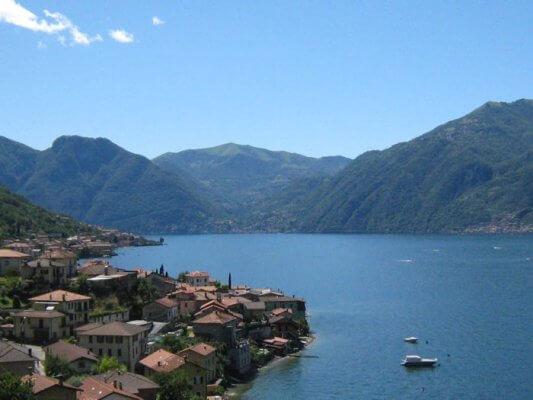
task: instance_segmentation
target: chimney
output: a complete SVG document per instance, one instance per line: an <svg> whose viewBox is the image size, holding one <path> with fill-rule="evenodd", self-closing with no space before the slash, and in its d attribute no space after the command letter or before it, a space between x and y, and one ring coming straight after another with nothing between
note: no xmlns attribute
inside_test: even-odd
<svg viewBox="0 0 533 400"><path fill-rule="evenodd" d="M119 382L119 389L122 390L123 390L123 387L122 382Z"/></svg>
<svg viewBox="0 0 533 400"><path fill-rule="evenodd" d="M158 361L157 364L159 366L161 366L161 361Z"/></svg>
<svg viewBox="0 0 533 400"><path fill-rule="evenodd" d="M28 354L31 358L32 354L32 348L28 348Z"/></svg>
<svg viewBox="0 0 533 400"><path fill-rule="evenodd" d="M63 294L62 297L63 301L66 301L66 294Z"/></svg>
<svg viewBox="0 0 533 400"><path fill-rule="evenodd" d="M51 292L49 295L49 299L52 300L52 295Z"/></svg>
<svg viewBox="0 0 533 400"><path fill-rule="evenodd" d="M118 388L118 384L117 380L114 380L113 382L113 386L114 388Z"/></svg>

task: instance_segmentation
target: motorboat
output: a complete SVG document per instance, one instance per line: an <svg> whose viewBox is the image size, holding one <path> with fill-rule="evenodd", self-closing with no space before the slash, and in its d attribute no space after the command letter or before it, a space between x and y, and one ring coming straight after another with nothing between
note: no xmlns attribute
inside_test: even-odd
<svg viewBox="0 0 533 400"><path fill-rule="evenodd" d="M406 337L404 340L405 342L410 343L417 343L418 339L417 337Z"/></svg>
<svg viewBox="0 0 533 400"><path fill-rule="evenodd" d="M423 358L417 355L407 355L403 361L402 360L402 365L406 367L422 367L433 366L439 361L435 358L429 359L431 358Z"/></svg>

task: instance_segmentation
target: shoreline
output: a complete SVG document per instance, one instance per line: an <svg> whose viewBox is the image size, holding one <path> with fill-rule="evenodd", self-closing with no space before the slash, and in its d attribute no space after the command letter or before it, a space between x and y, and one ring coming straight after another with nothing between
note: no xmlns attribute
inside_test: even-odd
<svg viewBox="0 0 533 400"><path fill-rule="evenodd" d="M239 383L235 383L228 389L224 392L224 397L233 400L241 400L245 393L250 390L253 386L255 381L261 373L265 372L265 371L275 367L280 363L294 358L300 358L301 353L309 349L316 340L317 336L316 334L312 334L307 337L309 341L305 344L304 348L294 353L292 353L282 357L275 357L266 364L258 368L253 376L250 380Z"/></svg>

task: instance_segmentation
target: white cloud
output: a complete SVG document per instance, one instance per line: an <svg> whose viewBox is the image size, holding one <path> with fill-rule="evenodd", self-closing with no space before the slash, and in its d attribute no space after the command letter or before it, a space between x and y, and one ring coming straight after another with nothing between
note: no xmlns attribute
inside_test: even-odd
<svg viewBox="0 0 533 400"><path fill-rule="evenodd" d="M165 21L162 20L156 16L152 17L152 24L156 26L165 24Z"/></svg>
<svg viewBox="0 0 533 400"><path fill-rule="evenodd" d="M109 33L110 37L112 38L116 41L122 43L131 43L135 40L133 34L129 33L122 29L118 29L116 30L111 30Z"/></svg>
<svg viewBox="0 0 533 400"><path fill-rule="evenodd" d="M61 32L66 31L70 33L73 45L76 44L88 45L95 41L101 41L102 37L98 35L91 37L80 31L78 27L70 21L67 17L60 13L44 10L44 15L49 19L40 18L36 15L13 0L0 0L0 21L4 22L37 32L42 32L48 34L58 34ZM59 40L63 43L65 39L60 36Z"/></svg>

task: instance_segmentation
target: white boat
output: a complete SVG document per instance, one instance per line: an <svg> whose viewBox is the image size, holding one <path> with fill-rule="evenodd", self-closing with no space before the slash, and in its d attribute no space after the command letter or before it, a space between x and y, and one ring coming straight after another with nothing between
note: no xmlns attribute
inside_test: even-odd
<svg viewBox="0 0 533 400"><path fill-rule="evenodd" d="M407 355L403 361L402 360L402 364L406 367L418 367L433 366L439 361L435 358L431 359L427 358L423 358L417 355Z"/></svg>
<svg viewBox="0 0 533 400"><path fill-rule="evenodd" d="M406 342L411 343L417 343L418 339L417 337L407 337L403 340Z"/></svg>

